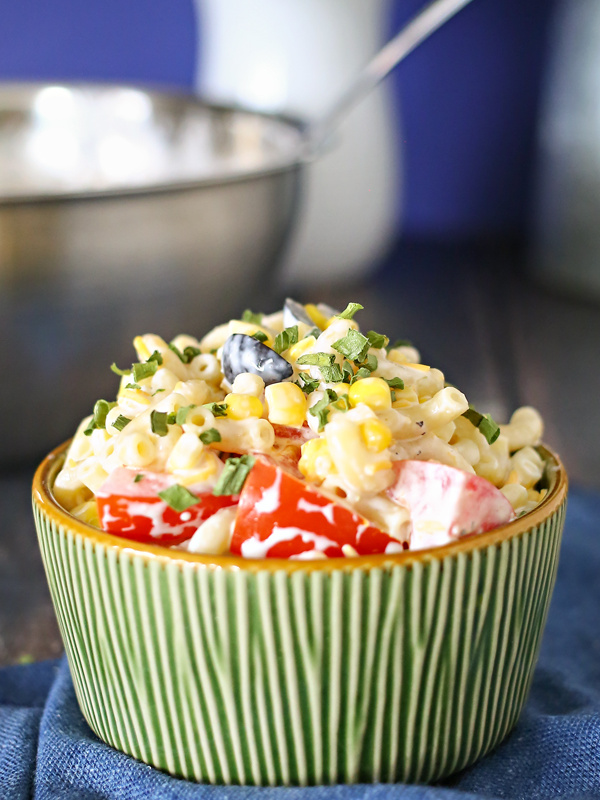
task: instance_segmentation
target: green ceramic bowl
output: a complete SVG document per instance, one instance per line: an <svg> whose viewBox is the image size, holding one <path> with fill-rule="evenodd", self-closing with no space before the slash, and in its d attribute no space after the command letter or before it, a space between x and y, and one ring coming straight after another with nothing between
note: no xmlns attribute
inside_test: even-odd
<svg viewBox="0 0 600 800"><path fill-rule="evenodd" d="M172 774L203 782L270 785L384 781L433 782L467 766L496 746L516 723L531 681L554 581L565 510L567 479L559 459L545 449L549 493L534 512L494 531L429 551L309 562L192 555L134 543L105 534L71 517L54 500L51 487L64 455L65 445L46 458L36 473L33 491L34 513L47 576L82 713L98 737L116 748Z"/></svg>

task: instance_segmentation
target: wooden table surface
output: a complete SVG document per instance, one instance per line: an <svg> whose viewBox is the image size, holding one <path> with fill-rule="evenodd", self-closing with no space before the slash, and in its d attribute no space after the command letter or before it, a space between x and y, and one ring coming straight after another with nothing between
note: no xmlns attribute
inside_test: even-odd
<svg viewBox="0 0 600 800"><path fill-rule="evenodd" d="M547 291L524 278L524 256L521 248L504 245L456 246L408 243L397 248L377 276L359 285L323 286L316 297L301 289L294 294L302 301L321 300L341 308L350 300L360 301L365 307L359 320L363 329L374 329L394 337L411 339L420 349L423 361L441 367L449 381L457 385L478 408L490 411L498 421L506 421L516 406L530 404L539 408L546 422L545 441L562 456L572 483L600 490L600 300L574 299L563 292ZM46 584L31 513L30 486L34 465L0 471L0 665L26 660L56 657L63 650Z"/></svg>

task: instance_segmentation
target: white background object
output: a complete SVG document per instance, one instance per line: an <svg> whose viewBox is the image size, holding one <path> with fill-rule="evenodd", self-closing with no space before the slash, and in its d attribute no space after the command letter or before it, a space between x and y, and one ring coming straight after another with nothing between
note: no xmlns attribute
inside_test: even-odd
<svg viewBox="0 0 600 800"><path fill-rule="evenodd" d="M268 112L283 112L311 120L323 113L387 39L386 23L389 0L196 0L200 37L200 54L196 84L199 94L224 102L233 102ZM305 170L300 212L283 265L283 277L288 285L346 280L363 277L382 255L397 229L399 193L398 137L390 93L384 84L349 115L332 147Z"/></svg>

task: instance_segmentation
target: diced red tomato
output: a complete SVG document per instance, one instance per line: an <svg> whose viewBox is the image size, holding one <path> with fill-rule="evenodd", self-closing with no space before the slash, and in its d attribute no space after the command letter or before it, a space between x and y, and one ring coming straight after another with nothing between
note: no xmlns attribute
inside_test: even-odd
<svg viewBox="0 0 600 800"><path fill-rule="evenodd" d="M231 543L231 552L250 558L288 558L309 551L317 550L330 557L343 557L342 545L350 545L361 555L384 552L390 542L397 548L399 543L342 503L322 493L268 457L258 456L240 494L238 512Z"/></svg>
<svg viewBox="0 0 600 800"><path fill-rule="evenodd" d="M414 460L399 460L393 466L397 480L388 488L387 493L392 500L409 509L411 518L410 550L415 550L438 546L458 539L464 536L488 531L511 520L515 516L511 504L495 486L485 479L458 469L434 462Z"/></svg>
<svg viewBox="0 0 600 800"><path fill-rule="evenodd" d="M203 486L192 486L186 487L201 500L184 511L179 512L170 507L158 494L177 482L173 476L161 473L141 472L123 467L114 470L100 488L96 495L100 522L104 531L136 541L170 546L178 544L190 538L202 522L220 509L237 503L237 496L214 496L210 488Z"/></svg>

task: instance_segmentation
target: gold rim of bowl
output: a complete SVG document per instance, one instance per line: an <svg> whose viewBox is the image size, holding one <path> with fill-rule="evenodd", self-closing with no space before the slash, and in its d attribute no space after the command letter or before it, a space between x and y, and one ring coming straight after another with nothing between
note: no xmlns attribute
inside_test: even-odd
<svg viewBox="0 0 600 800"><path fill-rule="evenodd" d="M568 486L568 479L563 465L559 457L545 446L539 448L549 470L552 484L544 499L534 510L506 524L488 532L465 537L449 544L433 548L413 551L407 550L397 554L383 554L342 558L306 560L272 559L251 559L230 555L202 555L129 540L104 532L74 517L59 505L52 492L53 481L64 459L69 440L52 451L42 462L36 471L33 482L33 498L43 513L55 524L69 529L96 544L114 548L149 559L157 559L167 562L191 562L211 568L257 572L266 570L270 572L321 571L329 572L342 570L382 568L397 565L409 565L443 559L461 553L468 554L476 550L499 544L525 533L548 519L564 502Z"/></svg>

